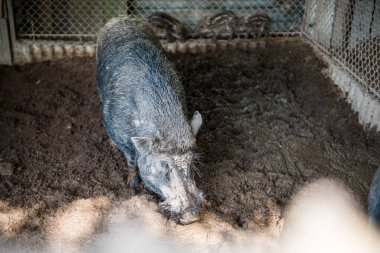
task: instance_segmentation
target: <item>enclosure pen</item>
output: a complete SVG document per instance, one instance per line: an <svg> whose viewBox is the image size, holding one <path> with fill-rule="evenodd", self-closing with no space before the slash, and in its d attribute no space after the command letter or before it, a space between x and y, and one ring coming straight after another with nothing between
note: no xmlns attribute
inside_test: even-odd
<svg viewBox="0 0 380 253"><path fill-rule="evenodd" d="M256 13L265 13L270 17L271 25L270 37L289 36L299 36L316 47L319 54L329 62L330 66L327 73L346 94L348 102L352 104L353 109L359 113L359 120L367 128L377 127L380 121L379 104L379 64L380 4L376 1L325 0L321 1L313 0L251 1L216 0L212 1L170 1L166 0L152 1L147 0L129 1L112 0L102 1L40 1L16 0L12 2L7 0L9 16L15 19L7 21L15 26L17 39L12 46L13 63L24 63L69 57L90 57L95 55L94 44L97 32L111 17L128 14L141 16L146 18L153 13L160 11L172 15L185 24L190 31L194 31L197 23L202 17L216 13L220 10L228 10L236 12L241 17ZM210 48L215 48L215 44L208 41L191 41L183 42L163 43L170 52L204 52ZM246 49L252 41L237 40L232 42L221 43L220 48L235 47Z"/></svg>
<svg viewBox="0 0 380 253"><path fill-rule="evenodd" d="M380 198L379 172L372 178L380 164L380 0L18 0L0 0L0 252L123 252L127 250L145 252L279 252L378 252L380 244L378 227L370 225L365 211L369 205L370 216L376 220ZM151 169L141 174L143 167Z"/></svg>

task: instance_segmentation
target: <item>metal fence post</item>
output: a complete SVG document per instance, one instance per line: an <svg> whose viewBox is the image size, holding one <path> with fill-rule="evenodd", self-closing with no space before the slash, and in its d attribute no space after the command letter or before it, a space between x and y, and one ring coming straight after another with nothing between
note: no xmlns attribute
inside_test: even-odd
<svg viewBox="0 0 380 253"><path fill-rule="evenodd" d="M13 14L11 7L11 0L4 1L6 0L0 0L0 64L4 64L11 65L13 61L12 60L12 49L16 39L14 31Z"/></svg>

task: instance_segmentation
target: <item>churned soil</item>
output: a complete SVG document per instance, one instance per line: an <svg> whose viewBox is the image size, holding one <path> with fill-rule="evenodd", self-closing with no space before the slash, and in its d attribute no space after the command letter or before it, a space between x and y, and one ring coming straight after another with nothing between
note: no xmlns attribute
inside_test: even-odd
<svg viewBox="0 0 380 253"><path fill-rule="evenodd" d="M169 56L180 74L184 83L190 113L197 109L203 115L204 124L197 138L197 150L201 157L196 178L198 187L203 190L208 202L204 209L236 228L258 231L278 225L288 201L301 186L318 178L327 177L340 180L350 188L364 208L372 174L380 163L380 138L376 133L366 134L358 123L358 118L345 101L343 95L323 73L326 66L315 54L311 47L298 40L287 42L268 41L265 48L249 53L232 50L195 55L187 54L175 54ZM154 203L159 200L149 192L135 192L127 186L127 163L121 152L113 147L102 125L101 108L95 81L95 61L91 58L82 58L15 66L0 66L0 212L3 216L0 226L0 235L28 238L32 235L45 234L56 226L49 224L60 212L67 212L75 202L101 216L114 204L129 199L136 194L151 196L148 200ZM85 199L96 199L91 204ZM94 231L102 226L96 224Z"/></svg>

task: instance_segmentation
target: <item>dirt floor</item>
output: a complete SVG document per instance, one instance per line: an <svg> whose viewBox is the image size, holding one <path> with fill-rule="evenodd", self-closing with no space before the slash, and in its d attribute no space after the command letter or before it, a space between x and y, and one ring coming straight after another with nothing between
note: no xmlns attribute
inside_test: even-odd
<svg viewBox="0 0 380 253"><path fill-rule="evenodd" d="M236 229L258 231L277 226L282 217L285 206L292 195L306 183L321 177L328 177L340 180L350 187L364 208L372 174L380 163L380 137L375 134L365 134L357 122L357 115L353 113L341 94L328 78L323 75L324 63L317 58L310 47L299 41L288 43L268 42L266 48L249 54L237 51L230 51L200 55L174 55L170 56L181 76L186 90L190 112L197 110L203 114L204 123L197 142L201 162L198 166L200 173L196 178L197 184L204 192L209 203L204 211ZM127 162L121 153L111 145L102 124L100 105L95 82L95 63L92 59L73 59L10 67L0 66L0 216L0 234L5 238L16 238L29 239L42 234L53 233L51 229L60 225L51 221L60 213L70 213L70 206L77 203L92 210L100 217L108 213L109 207L133 198L136 193L127 186ZM144 199L149 203L158 203L157 197L143 191ZM101 220L91 228L89 234L103 229Z"/></svg>

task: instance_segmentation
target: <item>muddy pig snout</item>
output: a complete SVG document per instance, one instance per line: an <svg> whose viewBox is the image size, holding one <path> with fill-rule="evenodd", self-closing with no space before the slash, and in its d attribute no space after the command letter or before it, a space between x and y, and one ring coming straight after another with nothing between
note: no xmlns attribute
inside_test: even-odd
<svg viewBox="0 0 380 253"><path fill-rule="evenodd" d="M187 210L185 210L181 215L179 219L179 223L183 225L187 225L195 222L199 220L200 220L200 218L199 211L192 211L189 209Z"/></svg>
<svg viewBox="0 0 380 253"><path fill-rule="evenodd" d="M180 214L179 223L183 225L185 225L190 224L199 220L200 220L200 207L202 199L200 196L196 196L190 193L187 194L188 207L183 210Z"/></svg>

